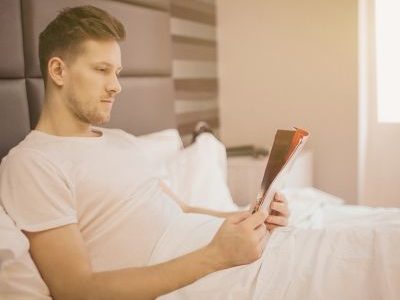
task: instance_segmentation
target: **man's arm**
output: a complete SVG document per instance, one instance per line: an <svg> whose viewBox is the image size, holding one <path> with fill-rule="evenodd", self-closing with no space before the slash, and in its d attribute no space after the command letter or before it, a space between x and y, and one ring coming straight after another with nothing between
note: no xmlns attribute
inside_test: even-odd
<svg viewBox="0 0 400 300"><path fill-rule="evenodd" d="M269 235L264 224L265 215L259 213L252 215L247 212L237 214L225 220L213 239L208 245L195 251L167 262L147 267L129 268L103 272L93 272L83 239L76 223L36 233L26 233L30 241L31 249L31 254L54 299L71 299L75 300L86 299L120 299L153 299L161 295L185 286L210 273L237 265L250 263L260 257Z"/></svg>

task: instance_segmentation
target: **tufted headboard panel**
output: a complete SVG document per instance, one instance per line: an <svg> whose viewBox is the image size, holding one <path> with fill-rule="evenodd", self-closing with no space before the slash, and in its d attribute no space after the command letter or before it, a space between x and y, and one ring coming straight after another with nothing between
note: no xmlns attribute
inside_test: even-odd
<svg viewBox="0 0 400 300"><path fill-rule="evenodd" d="M94 5L107 11L119 19L125 26L127 33L127 39L121 43L123 69L120 81L122 88L113 109L111 120L107 127L117 127L138 135L176 126L176 119L174 111L173 83L171 77L171 48L169 0L126 0L120 1L99 0L0 0L0 56L2 60L0 66L0 159L28 133L37 124L44 95L44 87L39 68L38 47L38 35L62 8L88 4Z"/></svg>

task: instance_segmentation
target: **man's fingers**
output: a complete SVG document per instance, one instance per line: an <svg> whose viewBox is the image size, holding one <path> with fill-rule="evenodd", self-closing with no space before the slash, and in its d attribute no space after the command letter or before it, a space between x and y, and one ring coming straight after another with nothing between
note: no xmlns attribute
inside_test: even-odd
<svg viewBox="0 0 400 300"><path fill-rule="evenodd" d="M289 210L287 204L288 203L283 202L273 201L271 204L271 210L275 211L286 217L289 216Z"/></svg>
<svg viewBox="0 0 400 300"><path fill-rule="evenodd" d="M270 215L266 218L266 222L269 224L277 225L282 226L286 226L288 222L287 218L282 216L278 216Z"/></svg>
<svg viewBox="0 0 400 300"><path fill-rule="evenodd" d="M265 213L261 211L257 211L257 212L248 217L244 222L253 229L256 228L265 222L267 216L266 213Z"/></svg>
<svg viewBox="0 0 400 300"><path fill-rule="evenodd" d="M279 192L276 192L274 196L274 200L281 202L287 202L287 201L283 193Z"/></svg>

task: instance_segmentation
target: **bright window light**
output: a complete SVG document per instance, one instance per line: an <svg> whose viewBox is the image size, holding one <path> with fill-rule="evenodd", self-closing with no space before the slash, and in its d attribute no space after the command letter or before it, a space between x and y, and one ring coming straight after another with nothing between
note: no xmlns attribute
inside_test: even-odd
<svg viewBox="0 0 400 300"><path fill-rule="evenodd" d="M378 122L389 123L396 123L400 122L400 1L396 0L375 0L376 59L377 96Z"/></svg>

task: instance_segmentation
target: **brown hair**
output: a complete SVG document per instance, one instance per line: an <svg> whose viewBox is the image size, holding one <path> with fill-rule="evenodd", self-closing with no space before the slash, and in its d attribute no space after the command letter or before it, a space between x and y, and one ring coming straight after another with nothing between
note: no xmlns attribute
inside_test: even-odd
<svg viewBox="0 0 400 300"><path fill-rule="evenodd" d="M125 29L121 22L103 10L93 6L83 6L63 9L54 20L50 22L43 32L39 35L39 52L40 68L46 86L48 71L47 66L51 57L57 56L63 59L67 59L72 57L78 52L80 44L85 41L90 39L99 40L105 40L112 39L117 41L121 41L125 39Z"/></svg>

